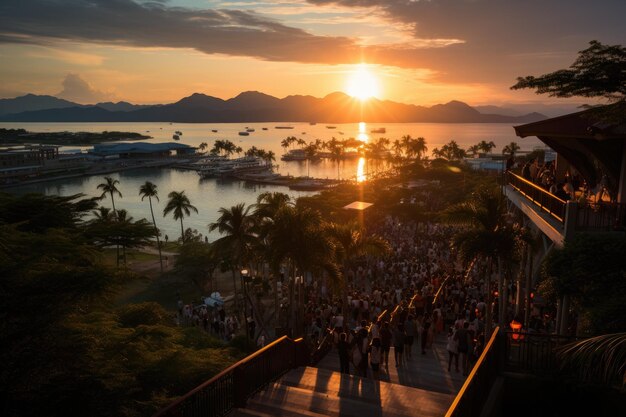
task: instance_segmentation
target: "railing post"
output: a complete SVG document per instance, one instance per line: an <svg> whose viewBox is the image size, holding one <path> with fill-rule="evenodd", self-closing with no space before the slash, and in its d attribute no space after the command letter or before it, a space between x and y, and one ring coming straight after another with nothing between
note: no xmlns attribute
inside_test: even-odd
<svg viewBox="0 0 626 417"><path fill-rule="evenodd" d="M236 367L233 372L234 398L234 406L237 408L242 408L246 406L247 398L245 386L245 380L246 376L244 372L241 367Z"/></svg>
<svg viewBox="0 0 626 417"><path fill-rule="evenodd" d="M578 204L572 201L568 201L565 207L564 230L564 239L566 240L572 236L576 229L578 214Z"/></svg>

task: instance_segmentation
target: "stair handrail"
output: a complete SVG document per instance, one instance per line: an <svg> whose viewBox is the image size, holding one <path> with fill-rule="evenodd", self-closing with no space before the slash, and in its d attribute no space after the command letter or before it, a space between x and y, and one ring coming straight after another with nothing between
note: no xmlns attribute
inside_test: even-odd
<svg viewBox="0 0 626 417"><path fill-rule="evenodd" d="M156 413L153 417L221 417L227 415L234 407L244 407L247 399L265 386L291 369L308 364L309 355L307 346L302 338L293 340L287 336L283 336L225 369L207 381L178 398L169 405Z"/></svg>
<svg viewBox="0 0 626 417"><path fill-rule="evenodd" d="M503 358L504 354L503 337L498 326L496 327L491 335L489 341L482 352L448 410L445 417L477 417L481 415L482 408L494 382L498 376L504 362Z"/></svg>

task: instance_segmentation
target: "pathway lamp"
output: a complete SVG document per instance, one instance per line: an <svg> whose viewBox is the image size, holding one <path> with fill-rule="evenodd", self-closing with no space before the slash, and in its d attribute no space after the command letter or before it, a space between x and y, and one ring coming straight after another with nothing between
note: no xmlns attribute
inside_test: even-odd
<svg viewBox="0 0 626 417"><path fill-rule="evenodd" d="M522 333L521 335L522 327L522 323L518 322L514 318L509 325L512 331L511 338L514 341L520 341L524 339L524 335Z"/></svg>

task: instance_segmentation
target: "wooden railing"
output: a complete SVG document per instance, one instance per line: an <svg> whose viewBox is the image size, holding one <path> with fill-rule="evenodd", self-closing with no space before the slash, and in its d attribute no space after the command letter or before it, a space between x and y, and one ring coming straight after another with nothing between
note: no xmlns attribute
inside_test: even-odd
<svg viewBox="0 0 626 417"><path fill-rule="evenodd" d="M502 365L503 341L503 335L497 327L493 332L490 339L459 392L447 412L445 417L475 417L479 416L490 392L493 384L500 373Z"/></svg>
<svg viewBox="0 0 626 417"><path fill-rule="evenodd" d="M284 336L226 369L217 375L181 397L168 406L157 413L154 417L222 417L229 413L233 408L245 406L247 399L291 369L309 364L310 356L308 349L303 339L293 340Z"/></svg>
<svg viewBox="0 0 626 417"><path fill-rule="evenodd" d="M561 223L565 222L566 201L550 193L546 190L510 171L506 171L506 183L523 195L541 209L546 212Z"/></svg>
<svg viewBox="0 0 626 417"><path fill-rule="evenodd" d="M597 203L589 203L581 204L577 205L575 230L594 231L622 231L626 230L626 204L613 203L607 202L601 202Z"/></svg>
<svg viewBox="0 0 626 417"><path fill-rule="evenodd" d="M505 362L504 367L506 371L521 373L531 373L537 375L553 374L558 371L558 367L555 354L557 347L575 340L573 336L564 336L549 334L509 332L505 332Z"/></svg>

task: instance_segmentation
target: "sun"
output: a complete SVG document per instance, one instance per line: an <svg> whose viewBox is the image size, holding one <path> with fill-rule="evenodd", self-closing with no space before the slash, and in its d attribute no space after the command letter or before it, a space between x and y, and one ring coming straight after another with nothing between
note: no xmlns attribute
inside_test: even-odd
<svg viewBox="0 0 626 417"><path fill-rule="evenodd" d="M364 64L360 64L356 70L350 76L347 83L346 92L351 96L359 99L364 100L377 96L379 92L378 81L376 78Z"/></svg>

